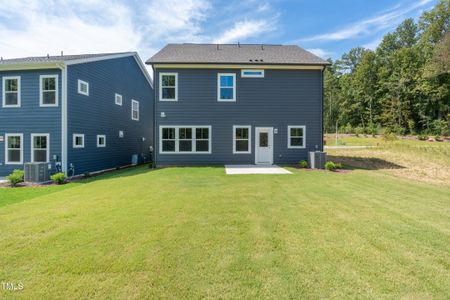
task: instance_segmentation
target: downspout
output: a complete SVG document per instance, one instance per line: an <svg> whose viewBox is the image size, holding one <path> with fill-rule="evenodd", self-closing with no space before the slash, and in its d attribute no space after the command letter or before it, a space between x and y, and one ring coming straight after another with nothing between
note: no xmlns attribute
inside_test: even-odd
<svg viewBox="0 0 450 300"><path fill-rule="evenodd" d="M324 151L324 129L323 122L324 116L323 118L324 113L323 109L324 105L324 74L326 66L324 66L321 73L321 91L322 89L321 98L321 133L322 131L321 140L321 147L320 151Z"/></svg>
<svg viewBox="0 0 450 300"><path fill-rule="evenodd" d="M58 66L61 70L61 80L62 84L61 91L61 167L63 173L67 175L67 168L68 158L67 151L68 147L67 146L68 142L67 123L67 65L64 63Z"/></svg>

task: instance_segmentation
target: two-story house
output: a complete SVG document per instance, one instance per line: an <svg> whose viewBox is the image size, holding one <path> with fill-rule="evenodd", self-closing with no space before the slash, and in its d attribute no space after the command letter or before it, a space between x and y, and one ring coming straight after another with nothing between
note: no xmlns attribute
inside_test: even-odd
<svg viewBox="0 0 450 300"><path fill-rule="evenodd" d="M152 65L154 71L155 93L154 111L155 161L159 165L234 164L255 164L294 163L307 158L308 151L323 150L323 132L322 117L323 95L323 72L328 62L297 46L241 44L226 45L210 44L169 44L151 58L146 63Z"/></svg>
<svg viewBox="0 0 450 300"><path fill-rule="evenodd" d="M1 98L0 115L0 176L5 176L15 169L22 169L25 162L47 162L51 171L61 170L71 175L104 170L131 164L133 155L139 159L144 160L149 158L149 148L152 144L153 92L152 82L143 63L135 52L120 53L34 57L0 60L0 94Z"/></svg>

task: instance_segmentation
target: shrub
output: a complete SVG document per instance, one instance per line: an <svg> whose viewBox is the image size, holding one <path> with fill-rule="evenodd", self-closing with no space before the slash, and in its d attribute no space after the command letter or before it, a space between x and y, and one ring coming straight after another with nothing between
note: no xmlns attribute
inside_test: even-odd
<svg viewBox="0 0 450 300"><path fill-rule="evenodd" d="M301 160L300 162L299 160L299 164L298 162L300 168L308 168L308 164L306 160Z"/></svg>
<svg viewBox="0 0 450 300"><path fill-rule="evenodd" d="M57 184L61 184L65 183L66 179L66 177L64 173L60 172L61 173L55 173L55 174L51 176L51 180L55 183Z"/></svg>
<svg viewBox="0 0 450 300"><path fill-rule="evenodd" d="M449 127L449 123L446 120L442 119L438 119L440 120L434 120L432 123L432 133L435 135L445 135L443 136L449 135L449 131L450 131Z"/></svg>
<svg viewBox="0 0 450 300"><path fill-rule="evenodd" d="M347 134L351 134L355 132L354 131L352 125L350 123L346 123L348 124L343 128L343 132Z"/></svg>
<svg viewBox="0 0 450 300"><path fill-rule="evenodd" d="M358 135L363 134L365 133L365 131L364 127L359 127L359 126L355 128L355 132L356 136L360 136Z"/></svg>
<svg viewBox="0 0 450 300"><path fill-rule="evenodd" d="M7 179L12 187L15 187L20 183L24 181L24 171L19 169L15 169L11 174L7 176Z"/></svg>
<svg viewBox="0 0 450 300"><path fill-rule="evenodd" d="M336 162L337 163L333 163L335 164L335 168L338 169L342 169L343 167L342 163Z"/></svg>
<svg viewBox="0 0 450 300"><path fill-rule="evenodd" d="M83 174L85 178L87 178L91 177L91 173L90 172L86 172Z"/></svg>
<svg viewBox="0 0 450 300"><path fill-rule="evenodd" d="M418 140L423 141L424 141L428 140L428 136L426 135L420 134L422 135L418 135Z"/></svg>
<svg viewBox="0 0 450 300"><path fill-rule="evenodd" d="M336 168L335 162L334 164L332 161L327 161L329 162L326 162L324 166L326 167L324 168L330 171L334 171Z"/></svg>

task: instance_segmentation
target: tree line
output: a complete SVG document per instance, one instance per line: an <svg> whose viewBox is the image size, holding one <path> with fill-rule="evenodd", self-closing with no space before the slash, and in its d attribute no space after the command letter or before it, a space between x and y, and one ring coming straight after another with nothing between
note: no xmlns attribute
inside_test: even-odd
<svg viewBox="0 0 450 300"><path fill-rule="evenodd" d="M360 47L354 48L335 61L329 60L331 64L326 70L324 76L324 127L327 132L338 131L348 133L363 133L374 134L388 131L397 134L415 134L450 135L450 0L441 0L432 10L424 12L416 22L412 19L406 19L392 32L385 35L375 51Z"/></svg>

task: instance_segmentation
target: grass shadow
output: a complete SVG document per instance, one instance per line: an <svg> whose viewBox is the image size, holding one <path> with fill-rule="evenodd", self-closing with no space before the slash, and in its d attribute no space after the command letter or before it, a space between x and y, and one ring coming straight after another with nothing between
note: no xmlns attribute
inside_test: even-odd
<svg viewBox="0 0 450 300"><path fill-rule="evenodd" d="M342 156L328 155L327 157L330 161L342 163L346 169L356 170L354 169L373 170L396 169L403 169L406 167L384 160L379 158L369 157L364 157Z"/></svg>

